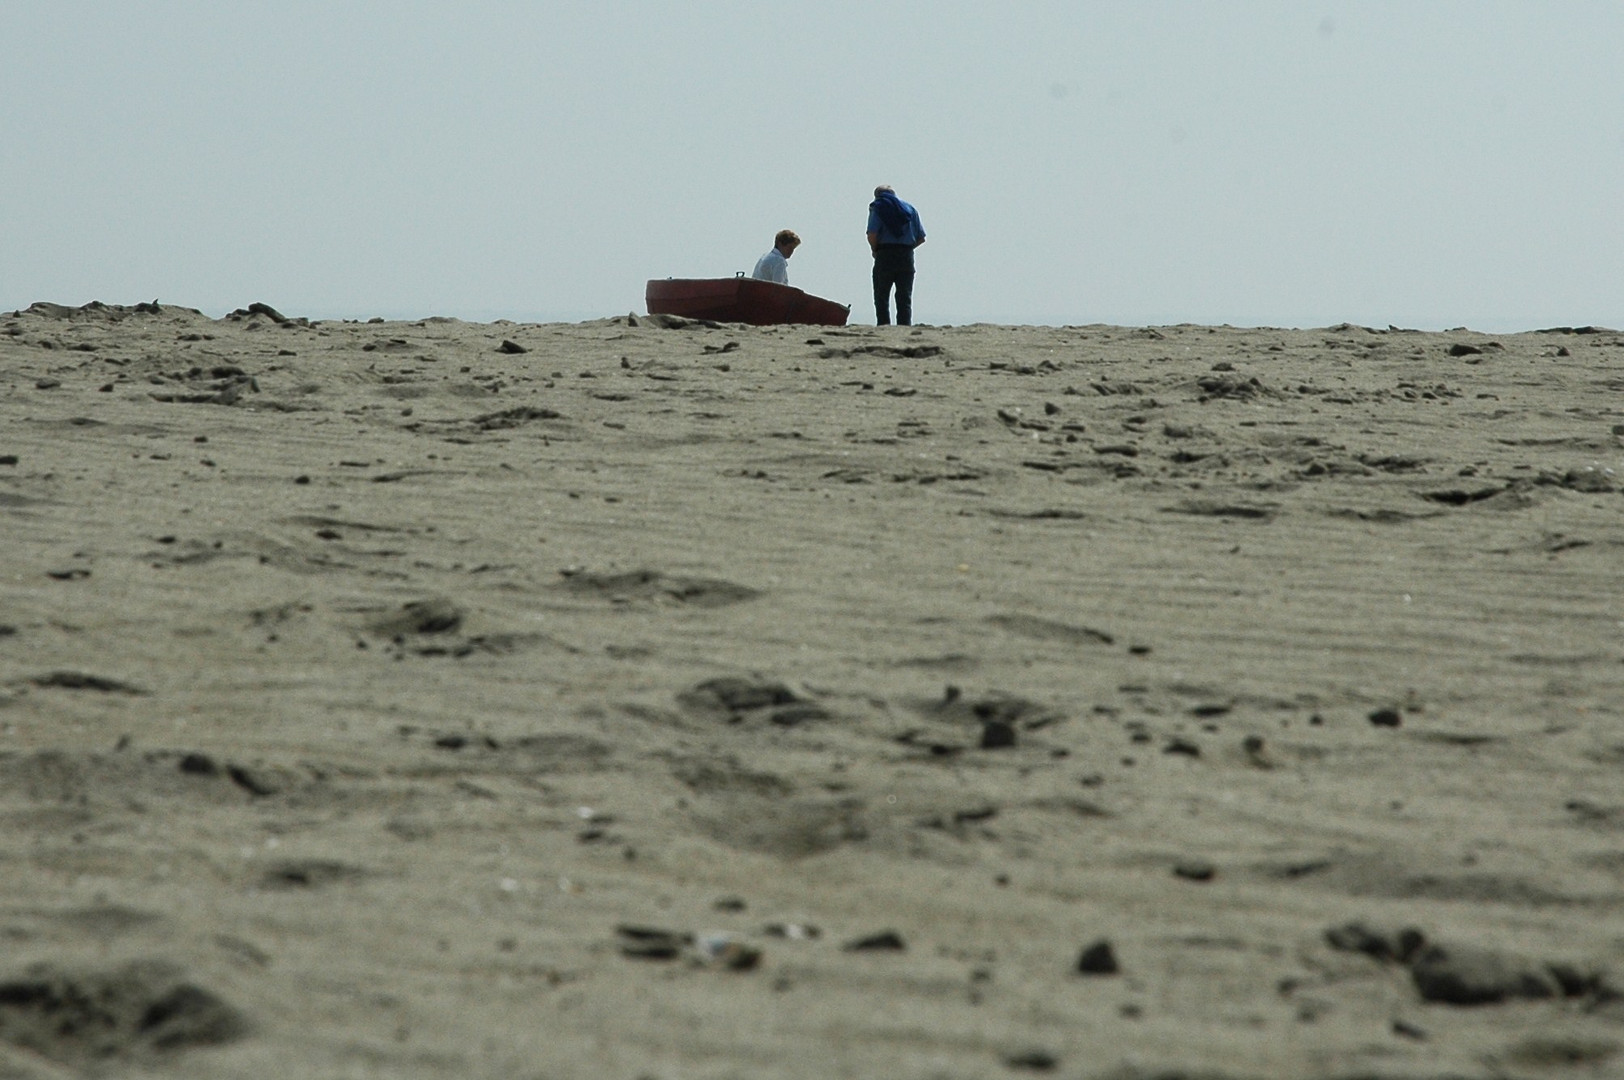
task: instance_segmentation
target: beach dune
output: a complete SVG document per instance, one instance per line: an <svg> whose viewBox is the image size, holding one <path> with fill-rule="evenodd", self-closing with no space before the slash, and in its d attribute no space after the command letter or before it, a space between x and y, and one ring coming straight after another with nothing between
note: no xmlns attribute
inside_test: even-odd
<svg viewBox="0 0 1624 1080"><path fill-rule="evenodd" d="M221 318L159 304L38 305L0 317L0 865L0 1076L316 1077L947 1078L1037 1074L1105 1080L1620 1075L1624 1054L1624 334L1590 326L1501 335L1356 327L743 327L635 314L577 324L310 321L257 303Z"/></svg>

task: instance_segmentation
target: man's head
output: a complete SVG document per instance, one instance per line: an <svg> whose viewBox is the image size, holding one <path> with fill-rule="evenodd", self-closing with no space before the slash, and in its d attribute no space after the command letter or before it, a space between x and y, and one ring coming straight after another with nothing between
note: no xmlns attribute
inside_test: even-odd
<svg viewBox="0 0 1624 1080"><path fill-rule="evenodd" d="M874 190L874 196L877 198L886 193L894 194L894 190L892 186L887 184L878 185Z"/></svg>
<svg viewBox="0 0 1624 1080"><path fill-rule="evenodd" d="M802 241L794 231L787 229L783 229L776 234L774 246L787 260Z"/></svg>

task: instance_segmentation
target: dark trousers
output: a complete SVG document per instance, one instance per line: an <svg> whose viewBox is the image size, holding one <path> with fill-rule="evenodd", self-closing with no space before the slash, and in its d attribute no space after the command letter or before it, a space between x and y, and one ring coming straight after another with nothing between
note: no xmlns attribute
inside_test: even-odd
<svg viewBox="0 0 1624 1080"><path fill-rule="evenodd" d="M873 281L877 325L890 324L890 295L894 286L896 295L896 321L898 325L911 325L911 300L915 273L913 248L905 246L881 245L874 252Z"/></svg>

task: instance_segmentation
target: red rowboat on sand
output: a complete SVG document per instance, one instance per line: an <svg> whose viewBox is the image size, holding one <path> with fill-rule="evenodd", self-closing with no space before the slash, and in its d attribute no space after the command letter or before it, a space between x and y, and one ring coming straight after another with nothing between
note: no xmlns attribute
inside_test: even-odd
<svg viewBox="0 0 1624 1080"><path fill-rule="evenodd" d="M730 278L704 279L654 279L647 282L645 301L649 314L667 314L696 319L757 325L800 324L844 326L849 314L849 306L811 295L793 287L740 275Z"/></svg>

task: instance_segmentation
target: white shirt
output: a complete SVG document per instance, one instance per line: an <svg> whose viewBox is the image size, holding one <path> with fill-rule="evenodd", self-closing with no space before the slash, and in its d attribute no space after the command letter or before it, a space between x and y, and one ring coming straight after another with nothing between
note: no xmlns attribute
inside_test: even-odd
<svg viewBox="0 0 1624 1080"><path fill-rule="evenodd" d="M752 278L788 285L787 267L787 258L775 247L759 259L752 274Z"/></svg>

